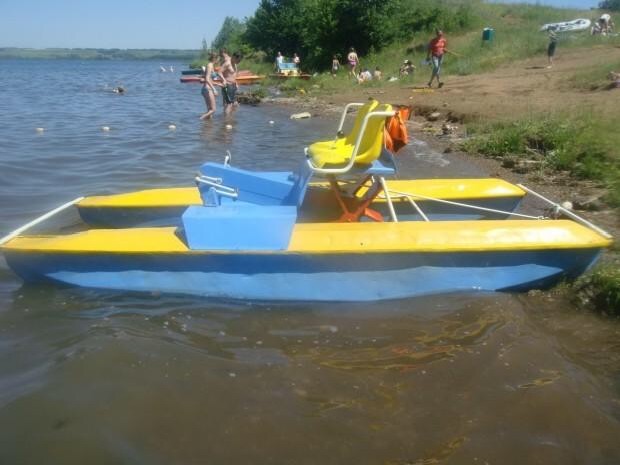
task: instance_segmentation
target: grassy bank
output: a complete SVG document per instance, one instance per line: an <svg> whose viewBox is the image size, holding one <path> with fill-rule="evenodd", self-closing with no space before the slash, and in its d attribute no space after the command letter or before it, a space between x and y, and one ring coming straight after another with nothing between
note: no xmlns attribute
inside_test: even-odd
<svg viewBox="0 0 620 465"><path fill-rule="evenodd" d="M541 170L563 171L578 179L589 179L598 181L607 188L606 202L616 207L620 207L620 154L617 149L620 145L620 134L617 130L617 119L597 113L593 108L578 115L538 115L510 122L488 123L470 125L469 130L472 136L462 145L466 151L497 158L528 159L540 162Z"/></svg>
<svg viewBox="0 0 620 465"><path fill-rule="evenodd" d="M508 63L533 56L544 57L548 41L547 34L539 31L542 24L581 17L594 18L600 16L597 11L552 8L539 5L511 5L478 3L474 2L471 7L472 20L468 29L453 33L446 31L450 49L459 55L448 55L444 65L445 75L467 75L488 72ZM372 70L379 66L385 77L398 76L398 71L404 59L410 59L418 68L417 73L407 82L417 85L424 85L428 78L428 70L420 63L426 58L426 45L432 35L427 31L414 31L408 40L393 44L376 53L372 52L360 57L360 67ZM324 94L348 88L351 84L351 80L347 79L345 68L341 68L338 79L332 80L328 70L331 64L331 60L322 68L305 70L319 75L310 83L297 83L297 87L308 89L311 84L319 86ZM564 50L599 46L602 42L600 36L591 36L588 32L559 34L558 50ZM257 60L252 57L243 64L254 70L264 72L270 72L273 64L264 62L264 55L259 55ZM487 42L482 42L482 30L485 26L495 29L494 40ZM605 37L603 43L620 45L620 37ZM391 85L384 81L379 86ZM340 53L341 57L347 51L343 50Z"/></svg>

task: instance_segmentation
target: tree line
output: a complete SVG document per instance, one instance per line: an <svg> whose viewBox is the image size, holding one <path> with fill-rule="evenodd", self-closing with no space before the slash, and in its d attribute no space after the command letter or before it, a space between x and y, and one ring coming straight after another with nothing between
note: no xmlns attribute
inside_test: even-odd
<svg viewBox="0 0 620 465"><path fill-rule="evenodd" d="M295 52L302 56L304 65L311 69L324 69L330 66L333 55L345 56L349 48L353 46L360 55L380 50L394 43L410 40L416 33L429 32L438 27L450 32L470 28L477 20L473 7L476 1L458 0L261 0L254 15L242 21L230 17L226 18L218 34L211 45L215 49L223 48L239 51L243 54L262 53L270 61L279 50L287 57Z"/></svg>

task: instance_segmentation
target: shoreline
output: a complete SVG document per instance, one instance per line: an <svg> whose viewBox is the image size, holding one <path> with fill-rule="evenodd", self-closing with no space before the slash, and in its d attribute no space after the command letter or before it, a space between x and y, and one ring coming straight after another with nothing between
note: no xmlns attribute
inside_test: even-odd
<svg viewBox="0 0 620 465"><path fill-rule="evenodd" d="M563 172L545 172L538 170L536 166L512 165L502 158L495 158L469 153L460 144L468 138L467 127L468 115L455 116L445 104L442 109L427 105L414 106L411 102L391 101L393 105L413 106L413 111L410 119L407 123L410 138L414 138L424 141L434 150L456 158L462 163L473 165L488 176L503 179L514 184L522 184L560 204L567 201L575 205L588 208L573 208L576 213L610 233L616 240L620 235L620 209L609 206L601 200L604 190L593 181L574 178ZM596 303L598 295L605 291L604 286L592 279L595 270L620 269L620 253L613 246L604 252L596 265L588 273L567 285L556 286L543 292L547 296L560 294L574 303L577 308L606 314L615 315L617 310L610 308L601 308ZM333 96L293 97L285 97L264 99L264 103L294 107L296 111L302 110L310 112L313 116L336 114L342 110L342 106L335 102ZM362 97L352 101L361 101L371 96L380 100L382 94L363 92ZM443 128L446 124L450 129L447 135Z"/></svg>

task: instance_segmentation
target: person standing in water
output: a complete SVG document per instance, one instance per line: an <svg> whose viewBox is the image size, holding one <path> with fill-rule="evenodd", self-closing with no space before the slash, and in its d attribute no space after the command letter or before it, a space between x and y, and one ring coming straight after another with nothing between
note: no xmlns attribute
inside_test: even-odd
<svg viewBox="0 0 620 465"><path fill-rule="evenodd" d="M221 65L220 72L223 79L223 86L222 91L224 111L226 113L230 113L236 101L237 84L236 81L236 70L231 58L225 49L220 50Z"/></svg>
<svg viewBox="0 0 620 465"><path fill-rule="evenodd" d="M206 104L207 110L199 119L205 120L211 118L216 110L216 102L215 98L217 94L215 87L217 84L213 81L220 76L215 71L214 64L216 57L216 53L210 53L208 62L205 68L203 66L203 77L204 81L201 91Z"/></svg>
<svg viewBox="0 0 620 465"><path fill-rule="evenodd" d="M447 45L447 41L442 30L436 28L436 36L429 42L427 50L427 61L430 61L432 65L432 72L431 77L428 83L428 88L432 87L433 81L436 77L439 89L445 84L440 79L441 66L443 61L444 54L448 52Z"/></svg>

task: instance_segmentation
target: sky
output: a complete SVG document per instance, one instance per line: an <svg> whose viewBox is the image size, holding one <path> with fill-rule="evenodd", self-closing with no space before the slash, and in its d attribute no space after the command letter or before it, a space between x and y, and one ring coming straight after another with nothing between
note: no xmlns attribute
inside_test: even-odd
<svg viewBox="0 0 620 465"><path fill-rule="evenodd" d="M261 0L226 0L222 1L206 0L16 0L0 0L0 47L43 48L125 48L200 49L203 37L210 43L215 37L227 15L241 19L253 15Z"/></svg>
<svg viewBox="0 0 620 465"><path fill-rule="evenodd" d="M203 37L210 43L219 31L225 17L231 16L241 19L253 15L261 0L226 0L222 1L206 0L48 0L0 0L0 47L45 48L121 48L200 49ZM586 9L597 5L599 0L524 0L530 3L540 3L555 6L582 8Z"/></svg>

